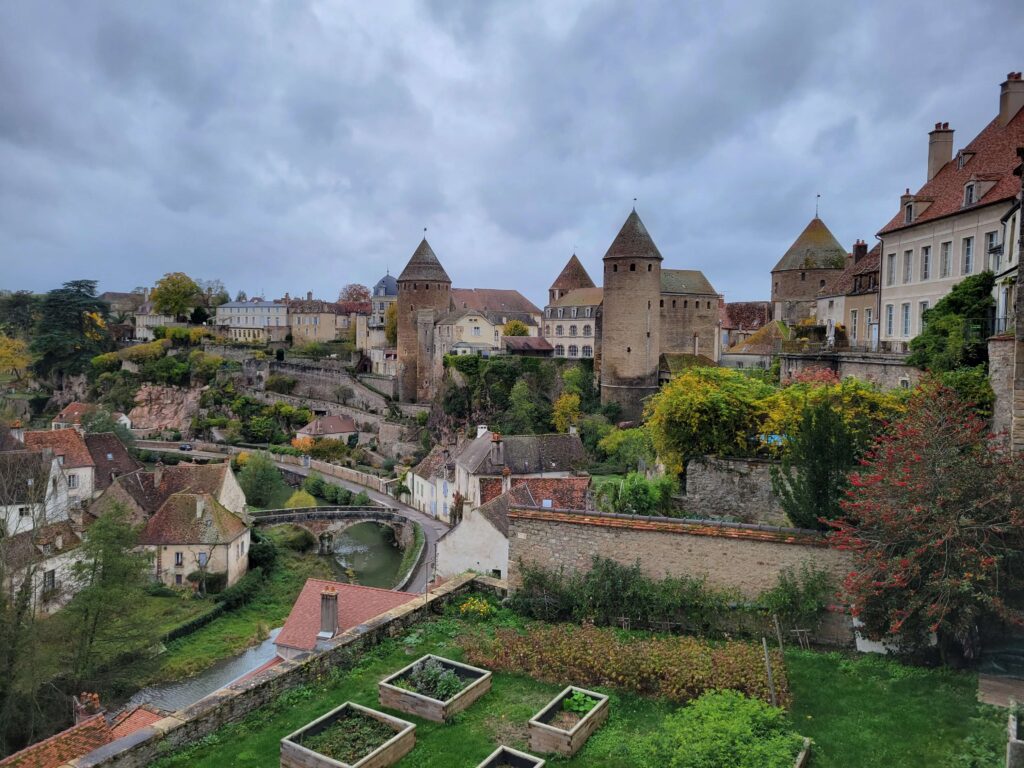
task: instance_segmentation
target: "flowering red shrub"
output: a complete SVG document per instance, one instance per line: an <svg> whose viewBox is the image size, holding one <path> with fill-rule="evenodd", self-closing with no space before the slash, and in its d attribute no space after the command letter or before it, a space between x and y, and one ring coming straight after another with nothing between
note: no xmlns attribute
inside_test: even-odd
<svg viewBox="0 0 1024 768"><path fill-rule="evenodd" d="M922 647L934 631L944 648L957 647L970 658L978 651L978 624L985 615L1020 623L1021 613L1008 606L1005 597L1021 587L1024 561L1024 459L1002 451L988 437L986 424L953 391L931 383L914 395L905 414L876 443L860 470L851 476L852 488L842 505L846 519L831 522L833 545L853 553L856 568L845 580L846 591L870 638L879 639L890 633L899 633L905 646Z"/></svg>
<svg viewBox="0 0 1024 768"><path fill-rule="evenodd" d="M677 703L698 697L706 691L731 689L766 701L770 699L761 645L733 641L712 644L690 637L627 637L615 629L563 624L530 626L525 633L509 629L499 629L492 638L481 633L460 639L469 663L491 669L526 675L545 682L586 686L607 686L646 696L664 697ZM773 680L780 705L788 704L789 692L783 657L778 651L772 651Z"/></svg>
<svg viewBox="0 0 1024 768"><path fill-rule="evenodd" d="M829 368L819 367L808 367L797 371L789 380L787 384L805 383L806 384L824 384L828 385L839 384L841 380L836 371Z"/></svg>

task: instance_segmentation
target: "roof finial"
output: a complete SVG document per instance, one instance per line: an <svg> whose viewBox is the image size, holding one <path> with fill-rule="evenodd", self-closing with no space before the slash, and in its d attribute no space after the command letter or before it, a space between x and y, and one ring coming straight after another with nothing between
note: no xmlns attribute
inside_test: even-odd
<svg viewBox="0 0 1024 768"><path fill-rule="evenodd" d="M637 199L635 196L633 199L633 213L636 213L636 207Z"/></svg>
<svg viewBox="0 0 1024 768"><path fill-rule="evenodd" d="M821 195L819 192L816 196L815 213L815 218L818 219L819 217L819 203Z"/></svg>

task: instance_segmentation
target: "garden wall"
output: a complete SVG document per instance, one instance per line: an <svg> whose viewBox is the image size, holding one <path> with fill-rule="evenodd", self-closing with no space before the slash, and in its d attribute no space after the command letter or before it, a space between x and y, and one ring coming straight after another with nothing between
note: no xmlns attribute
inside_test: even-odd
<svg viewBox="0 0 1024 768"><path fill-rule="evenodd" d="M775 462L759 459L725 459L707 456L689 462L686 471L686 494L684 498L684 504L686 511L701 518L724 519L738 522L785 526L791 525L771 488L770 468Z"/></svg>
<svg viewBox="0 0 1024 768"><path fill-rule="evenodd" d="M1014 399L1014 357L1015 341L1012 336L1001 336L988 339L989 369L989 380L995 395L992 417L992 432L1004 439L1010 434L1012 423Z"/></svg>
<svg viewBox="0 0 1024 768"><path fill-rule="evenodd" d="M425 599L420 597L340 635L331 641L332 647L322 653L302 660L286 661L249 679L224 688L195 704L134 733L63 765L59 768L93 768L97 766L109 766L113 768L144 768L158 757L193 743L226 724L240 720L252 711L275 700L288 690L317 681L333 670L351 666L358 653L388 638L399 635L407 628L439 611L455 597L475 588L503 593L501 582L468 574L456 578L431 591Z"/></svg>

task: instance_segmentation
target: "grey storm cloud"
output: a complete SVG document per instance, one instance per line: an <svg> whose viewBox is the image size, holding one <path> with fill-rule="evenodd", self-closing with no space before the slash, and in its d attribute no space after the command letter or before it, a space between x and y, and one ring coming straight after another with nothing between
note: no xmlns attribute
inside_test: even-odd
<svg viewBox="0 0 1024 768"><path fill-rule="evenodd" d="M362 3L268 0L260 2L43 0L0 4L0 288L45 290L71 278L98 278L102 289L126 290L176 270L270 297L310 290L329 298L346 282L374 283L386 269L401 270L426 226L429 238L457 286L517 288L538 302L573 250L596 277L603 253L634 201L671 267L702 269L728 300L767 298L771 267L812 215L816 193L822 194L822 216L843 243L869 239L892 216L903 188L923 182L927 129L939 119L952 123L961 147L997 113L998 84L1008 71L1024 68L1017 45L1024 28L1015 2L978 2L947 9L931 3L749 2L497 2L455 1Z"/></svg>

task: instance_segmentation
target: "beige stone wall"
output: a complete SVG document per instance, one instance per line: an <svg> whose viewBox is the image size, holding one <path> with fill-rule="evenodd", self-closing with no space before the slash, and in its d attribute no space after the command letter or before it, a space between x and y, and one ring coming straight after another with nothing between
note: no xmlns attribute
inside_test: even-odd
<svg viewBox="0 0 1024 768"><path fill-rule="evenodd" d="M426 283L419 281L399 281L398 286L397 310L398 320L398 338L397 342L399 386L400 398L407 401L429 399L433 377L433 333L434 317L448 311L450 304L450 283Z"/></svg>
<svg viewBox="0 0 1024 768"><path fill-rule="evenodd" d="M989 380L995 395L995 400L992 417L992 432L1000 436L1002 441L1008 440L1011 431L1013 412L1014 353L1015 341L1011 336L991 338L988 343L989 365Z"/></svg>
<svg viewBox="0 0 1024 768"><path fill-rule="evenodd" d="M771 468L776 462L759 459L725 459L709 456L690 461L687 465L685 507L692 514L715 519L726 519L744 523L758 523L785 527L791 525L772 489L771 478Z"/></svg>
<svg viewBox="0 0 1024 768"><path fill-rule="evenodd" d="M643 571L653 578L676 576L706 577L711 586L737 589L747 596L753 597L774 586L781 571L787 568L797 568L806 560L833 574L838 583L852 567L849 554L823 546L823 540L812 536L774 537L744 538L737 528L715 529L681 521L656 525L652 522L631 520L610 516L583 517L572 513L524 516L522 511L514 510L510 512L509 551L509 583L514 587L521 582L520 562L573 572L589 571L593 556L597 555L627 565L639 561ZM567 521L574 517L582 522Z"/></svg>
<svg viewBox="0 0 1024 768"><path fill-rule="evenodd" d="M717 361L720 356L720 344L716 342L719 331L718 309L720 297L716 295L700 295L662 294L659 300L660 340L662 353L701 354Z"/></svg>
<svg viewBox="0 0 1024 768"><path fill-rule="evenodd" d="M228 462L225 477L218 495L217 501L230 511L240 516L245 513L246 503L244 492L241 488L229 462Z"/></svg>
<svg viewBox="0 0 1024 768"><path fill-rule="evenodd" d="M250 540L250 533L248 529L231 543L214 546L184 544L146 547L154 553L154 567L157 578L168 586L188 586L187 575L199 569L199 555L205 553L208 558L207 573L228 573L227 586L231 586L247 571ZM182 566L175 565L175 553L181 553L183 557ZM181 577L182 585L177 584L177 576Z"/></svg>
<svg viewBox="0 0 1024 768"><path fill-rule="evenodd" d="M870 310L872 323L878 324L878 293L871 293L845 297L843 312L844 318L843 322L846 328L848 340L851 346L858 346L865 347L870 345L871 338L868 326L868 315ZM856 328L854 328L853 315L854 310L857 315Z"/></svg>
<svg viewBox="0 0 1024 768"><path fill-rule="evenodd" d="M772 273L772 286L771 299L774 305L774 318L782 320L787 323L796 323L808 317L815 317L817 309L817 297L834 292L833 288L843 269L809 269L807 270L789 270Z"/></svg>

